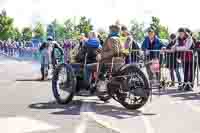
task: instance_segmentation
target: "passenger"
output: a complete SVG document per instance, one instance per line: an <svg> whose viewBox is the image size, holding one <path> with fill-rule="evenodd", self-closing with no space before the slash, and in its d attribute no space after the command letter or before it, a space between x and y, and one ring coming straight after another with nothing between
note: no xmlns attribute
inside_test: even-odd
<svg viewBox="0 0 200 133"><path fill-rule="evenodd" d="M76 61L82 63L84 63L85 59L86 59L87 63L87 64L96 63L97 50L102 48L101 43L100 45L100 40L99 40L96 32L90 32L89 35L89 40L86 41L85 44L82 49L81 49L76 57ZM85 58L86 56L87 58Z"/></svg>
<svg viewBox="0 0 200 133"><path fill-rule="evenodd" d="M97 55L97 61L99 61L101 65L102 66L108 66L109 69L108 70L112 72L119 68L121 65L125 63L125 56L124 56L122 47L120 39L120 27L117 25L114 25L110 26L110 33L107 39L106 40L101 52ZM105 79L105 76L104 78L102 73L100 77L102 81L103 80ZM101 71L103 73L105 72L102 67Z"/></svg>
<svg viewBox="0 0 200 133"><path fill-rule="evenodd" d="M93 71L97 61L96 60L97 53L102 47L100 43L100 40L98 38L98 34L95 32L90 32L89 35L89 39L86 41L84 46L83 47L79 52L76 57L76 61L82 64L84 64L86 60L87 67L86 72L87 70L87 75L86 79L89 80L92 70Z"/></svg>
<svg viewBox="0 0 200 133"><path fill-rule="evenodd" d="M98 84L97 85L98 92L100 95L104 95L107 94L106 79L106 72L111 72L109 73L117 72L117 68L118 70L124 63L125 65L125 56L124 56L122 47L120 39L120 27L117 25L114 25L110 26L110 33L103 46L102 50L97 56L97 60L100 64L100 68L99 72L100 72L98 76L99 80Z"/></svg>

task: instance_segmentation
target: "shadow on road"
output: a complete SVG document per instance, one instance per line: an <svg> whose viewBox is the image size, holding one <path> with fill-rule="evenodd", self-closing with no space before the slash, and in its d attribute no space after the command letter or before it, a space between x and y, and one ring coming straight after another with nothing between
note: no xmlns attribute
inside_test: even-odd
<svg viewBox="0 0 200 133"><path fill-rule="evenodd" d="M100 103L97 101L93 101L88 103L93 106L88 110L84 110L84 112L93 112L100 115L103 115L119 119L126 119L135 117L143 115L148 116L153 116L157 114L151 113L143 113L142 111L138 110L128 110L123 107L120 107L116 105L104 104ZM66 105L62 105L58 104L55 102L41 103L37 103L29 105L29 108L34 109L62 109L64 110L53 112L51 112L51 114L56 115L80 115L80 111L82 103L81 100L75 100L70 103Z"/></svg>
<svg viewBox="0 0 200 133"><path fill-rule="evenodd" d="M178 89L166 89L164 90L160 90L160 93L159 90L156 90L152 92L152 94L158 96L166 95L170 95L182 93L184 92L178 91Z"/></svg>
<svg viewBox="0 0 200 133"><path fill-rule="evenodd" d="M174 94L169 96L176 98L178 97L179 98L183 98L180 100L200 100L200 95L197 93L184 93L180 94Z"/></svg>
<svg viewBox="0 0 200 133"><path fill-rule="evenodd" d="M54 102L42 103L36 103L29 105L29 108L34 109L46 110L49 109L63 109L62 111L52 112L51 113L51 114L58 115L80 115L81 101L79 100L75 100L70 103L66 105L62 105L57 103L53 101Z"/></svg>
<svg viewBox="0 0 200 133"><path fill-rule="evenodd" d="M157 114L151 113L143 113L142 111L138 110L127 110L126 108L112 105L102 104L96 104L96 108L95 112L98 114L103 115L105 115L119 119L125 119L139 116L143 115L148 116L152 116Z"/></svg>
<svg viewBox="0 0 200 133"><path fill-rule="evenodd" d="M38 78L39 79L18 79L15 81L22 82L26 82L27 80L27 82L31 81L38 82L42 82L51 81L51 79L46 80L42 80Z"/></svg>

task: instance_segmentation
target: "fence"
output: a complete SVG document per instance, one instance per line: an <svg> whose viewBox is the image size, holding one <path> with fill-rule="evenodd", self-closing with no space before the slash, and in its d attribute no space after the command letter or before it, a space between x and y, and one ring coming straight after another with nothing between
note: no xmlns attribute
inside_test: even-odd
<svg viewBox="0 0 200 133"><path fill-rule="evenodd" d="M0 52L8 56L12 56L16 58L28 60L34 60L39 61L40 59L40 54L37 48L28 48L30 47L22 48L15 48L5 47L1 47L0 50Z"/></svg>
<svg viewBox="0 0 200 133"><path fill-rule="evenodd" d="M182 51L162 50L149 50L145 51L137 50L133 50L129 56L129 62L131 63L135 63L137 64L143 62L143 68L146 68L146 71L149 78L150 84L151 82L152 87L165 87L169 85L177 84L180 86L188 87L193 88L195 84L195 79L196 81L196 85L198 86L200 85L199 80L199 75L200 61L199 52L195 52L192 50ZM174 74L176 74L176 80L174 75Z"/></svg>

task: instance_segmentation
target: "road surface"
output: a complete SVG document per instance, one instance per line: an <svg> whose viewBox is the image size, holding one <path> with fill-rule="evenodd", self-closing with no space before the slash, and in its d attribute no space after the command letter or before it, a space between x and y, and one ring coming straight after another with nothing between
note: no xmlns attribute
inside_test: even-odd
<svg viewBox="0 0 200 133"><path fill-rule="evenodd" d="M200 133L200 97L197 93L198 89L193 92L189 92L185 93L176 91L176 89L171 88L162 93L162 96L158 96L155 91L151 102L150 100L142 109L135 111L130 111L125 109L119 104L112 100L108 103L103 103L95 97L75 97L73 102L68 105L58 105L55 101L51 91L51 85L50 81L40 82L35 80L39 78L39 65L36 63L25 61L18 61L6 57L0 56L0 91L1 89L0 98L0 132L3 133Z"/></svg>

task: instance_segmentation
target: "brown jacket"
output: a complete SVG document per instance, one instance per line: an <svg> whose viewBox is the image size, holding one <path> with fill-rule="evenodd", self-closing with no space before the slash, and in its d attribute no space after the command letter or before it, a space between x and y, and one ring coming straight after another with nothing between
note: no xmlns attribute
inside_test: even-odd
<svg viewBox="0 0 200 133"><path fill-rule="evenodd" d="M117 37L109 37L111 38L107 38L107 40L106 40L104 45L100 53L101 53L101 58L102 56L101 63L111 64L113 62L115 64L123 64L125 60L124 61L124 56L122 51L122 47L120 43L120 39Z"/></svg>

